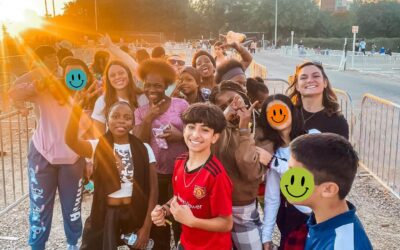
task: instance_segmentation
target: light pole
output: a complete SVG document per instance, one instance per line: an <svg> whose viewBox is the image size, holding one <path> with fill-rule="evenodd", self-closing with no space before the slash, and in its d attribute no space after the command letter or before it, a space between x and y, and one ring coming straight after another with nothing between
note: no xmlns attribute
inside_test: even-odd
<svg viewBox="0 0 400 250"><path fill-rule="evenodd" d="M53 17L55 17L56 13L55 15L55 5L54 0L52 0L53 13Z"/></svg>
<svg viewBox="0 0 400 250"><path fill-rule="evenodd" d="M45 5L45 11L46 15L45 13L46 17L47 18L49 14L48 15L47 1L47 0L44 1Z"/></svg>
<svg viewBox="0 0 400 250"><path fill-rule="evenodd" d="M95 7L94 6L95 16L95 30L97 33L98 29L98 19L97 15L98 17L97 8L97 0L94 1Z"/></svg>
<svg viewBox="0 0 400 250"><path fill-rule="evenodd" d="M274 42L275 40L274 45L276 49L277 41L277 23L278 7L278 2L279 1L275 0L275 33Z"/></svg>

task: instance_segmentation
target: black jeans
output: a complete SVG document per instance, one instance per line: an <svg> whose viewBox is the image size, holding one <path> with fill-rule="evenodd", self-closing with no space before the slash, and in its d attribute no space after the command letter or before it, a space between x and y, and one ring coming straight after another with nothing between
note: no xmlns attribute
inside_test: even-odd
<svg viewBox="0 0 400 250"><path fill-rule="evenodd" d="M153 250L170 250L171 248L170 239L171 241L171 228L167 223L166 226L159 227L155 226L152 227L153 239L155 244ZM162 205L171 199L173 195L172 180L172 175L158 174L158 188L159 192L158 199L158 205ZM175 243L176 245L179 240L181 232L181 227L179 223L173 221L172 228L174 232L174 237Z"/></svg>

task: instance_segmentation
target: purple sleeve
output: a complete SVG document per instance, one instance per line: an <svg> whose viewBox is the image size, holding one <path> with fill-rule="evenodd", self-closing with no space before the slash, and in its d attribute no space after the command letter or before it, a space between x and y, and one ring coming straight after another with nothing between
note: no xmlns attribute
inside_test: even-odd
<svg viewBox="0 0 400 250"><path fill-rule="evenodd" d="M142 112L141 113L141 108L137 108L134 113L135 117L135 124L136 126L140 125L143 121Z"/></svg>
<svg viewBox="0 0 400 250"><path fill-rule="evenodd" d="M189 104L186 100L182 99L177 99L177 101L179 105L180 109L180 113L183 113L189 106Z"/></svg>

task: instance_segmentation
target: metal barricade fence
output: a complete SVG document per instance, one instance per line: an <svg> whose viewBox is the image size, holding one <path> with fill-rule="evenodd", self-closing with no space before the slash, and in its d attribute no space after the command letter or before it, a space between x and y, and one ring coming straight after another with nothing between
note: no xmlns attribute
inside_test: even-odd
<svg viewBox="0 0 400 250"><path fill-rule="evenodd" d="M349 141L353 141L354 130L355 124L355 117L353 112L353 108L351 96L345 91L335 88L333 88L334 91L337 97L341 112L346 119L349 126Z"/></svg>
<svg viewBox="0 0 400 250"><path fill-rule="evenodd" d="M384 186L400 199L400 171L399 167L400 155L400 105L378 97L371 94L365 94L362 99L360 119L360 133L357 148L362 165Z"/></svg>
<svg viewBox="0 0 400 250"><path fill-rule="evenodd" d="M274 78L266 78L265 80L264 78L264 83L265 83L269 90L269 94L271 95L276 94L285 94L289 84L288 82L282 79Z"/></svg>
<svg viewBox="0 0 400 250"><path fill-rule="evenodd" d="M35 118L32 111L29 116L23 116L17 111L13 111L0 116L0 140L1 164L0 207L0 216L2 215L15 206L22 200L27 197L28 193L27 180L28 176L27 169L27 159L29 143L32 134L35 127Z"/></svg>

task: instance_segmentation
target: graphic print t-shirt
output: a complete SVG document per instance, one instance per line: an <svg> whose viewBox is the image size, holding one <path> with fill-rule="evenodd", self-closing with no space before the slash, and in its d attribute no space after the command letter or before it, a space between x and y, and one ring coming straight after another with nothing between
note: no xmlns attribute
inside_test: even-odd
<svg viewBox="0 0 400 250"><path fill-rule="evenodd" d="M121 184L121 189L107 196L114 198L118 198L131 197L133 188L134 166L130 144L118 144L114 143L114 151L115 157L121 159L117 162L120 162L119 167L120 180ZM150 164L156 162L154 154L151 148L148 144L144 143L148 153L149 159ZM96 148L99 140L89 140L92 146L93 154L94 154Z"/></svg>

